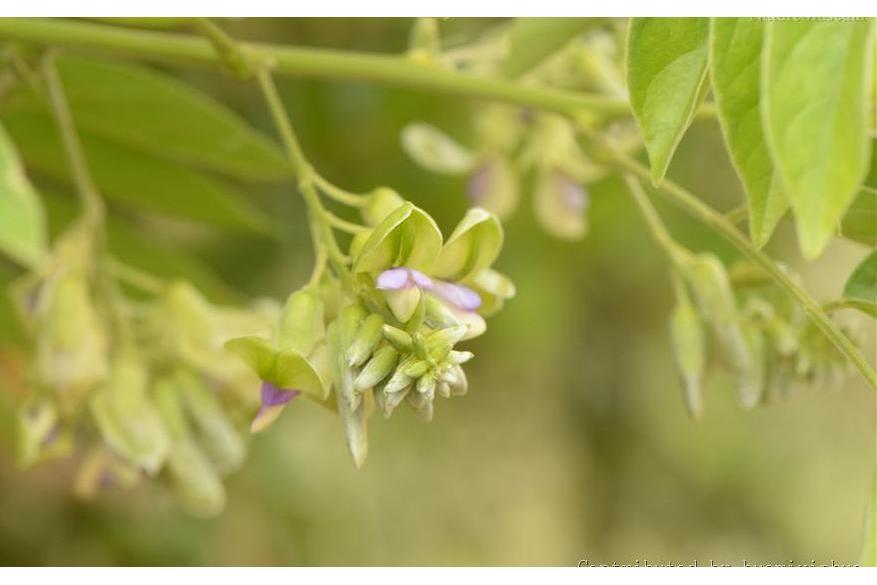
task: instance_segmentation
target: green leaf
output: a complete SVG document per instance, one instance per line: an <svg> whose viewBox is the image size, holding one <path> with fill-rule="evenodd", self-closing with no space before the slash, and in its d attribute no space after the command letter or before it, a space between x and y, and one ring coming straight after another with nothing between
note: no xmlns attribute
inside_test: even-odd
<svg viewBox="0 0 877 585"><path fill-rule="evenodd" d="M432 272L433 276L457 281L461 281L478 274L490 266L496 259L502 247L504 236L501 224L493 214L481 208L473 208L468 211L452 233L440 253Z"/></svg>
<svg viewBox="0 0 877 585"><path fill-rule="evenodd" d="M782 179L786 194L795 212L801 248L805 256L812 259L820 254L835 231L844 212L853 200L866 173L870 155L869 125L872 108L870 92L873 63L873 19L854 20L783 20L767 22L762 60L762 113L767 141Z"/></svg>
<svg viewBox="0 0 877 585"><path fill-rule="evenodd" d="M401 144L406 154L420 166L435 173L453 175L460 175L472 171L477 161L474 154L439 129L429 124L417 122L407 125L401 132Z"/></svg>
<svg viewBox="0 0 877 585"><path fill-rule="evenodd" d="M757 247L763 246L769 239L788 206L779 177L775 171L764 136L759 107L760 59L763 36L764 20L757 18L712 18L711 23L711 37L710 64L713 92L724 137L734 165L744 185L748 200L750 236Z"/></svg>
<svg viewBox="0 0 877 585"><path fill-rule="evenodd" d="M875 250L860 263L846 282L843 293L844 298L853 301L856 308L872 316L877 318L877 250Z"/></svg>
<svg viewBox="0 0 877 585"><path fill-rule="evenodd" d="M442 235L434 220L427 213L408 202L388 215L371 233L368 239L363 245L354 262L354 271L359 272L378 272L392 267L403 266L428 272L442 248Z"/></svg>
<svg viewBox="0 0 877 585"><path fill-rule="evenodd" d="M271 233L274 228L270 219L243 196L222 181L201 173L112 142L87 132L81 132L80 137L91 172L98 187L108 198L133 210L155 212L223 228ZM3 116L3 122L14 137L25 161L32 168L58 180L72 181L58 134L51 120L44 115L20 112Z"/></svg>
<svg viewBox="0 0 877 585"><path fill-rule="evenodd" d="M588 18L550 17L523 17L515 19L512 25L509 38L509 51L502 70L505 76L511 78L519 77L532 69L584 31L598 23L600 19Z"/></svg>
<svg viewBox="0 0 877 585"><path fill-rule="evenodd" d="M44 213L41 202L35 190L25 175L21 161L11 139L2 126L0 126L0 251L6 253L14 260L28 266L34 266L40 263L48 253Z"/></svg>
<svg viewBox="0 0 877 585"><path fill-rule="evenodd" d="M264 381L270 382L281 389L297 390L319 400L328 399L328 389L323 384L318 374L306 358L297 352L291 350L279 351L267 340L256 336L249 336L232 339L226 343L225 348L237 355Z"/></svg>
<svg viewBox="0 0 877 585"><path fill-rule="evenodd" d="M705 18L633 18L630 22L627 49L627 84L632 108L644 138L651 165L653 183L657 184L663 179L675 151L705 93L706 87L709 20Z"/></svg>
<svg viewBox="0 0 877 585"><path fill-rule="evenodd" d="M873 247L877 246L877 189L862 186L858 195L849 208L843 218L841 225L841 234L847 238Z"/></svg>
<svg viewBox="0 0 877 585"><path fill-rule="evenodd" d="M267 137L250 127L245 120L208 96L168 75L145 67L67 56L57 58L58 71L77 127L118 143L159 156L171 158L205 167L239 179L252 180L276 180L291 176L289 165L279 148ZM34 99L21 95L4 107L8 110L18 108L43 110L44 106Z"/></svg>

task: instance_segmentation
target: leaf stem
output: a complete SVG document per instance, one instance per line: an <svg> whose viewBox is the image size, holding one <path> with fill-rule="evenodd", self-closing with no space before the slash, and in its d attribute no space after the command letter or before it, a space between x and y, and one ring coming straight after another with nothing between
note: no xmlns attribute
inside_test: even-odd
<svg viewBox="0 0 877 585"><path fill-rule="evenodd" d="M319 189L328 197L340 203L351 207L360 208L366 204L366 199L364 195L352 193L334 185L319 174L315 174L314 178L314 182Z"/></svg>
<svg viewBox="0 0 877 585"><path fill-rule="evenodd" d="M624 178L629 190L640 209L655 239L665 251L673 263L679 263L681 252L681 248L672 238L645 192L639 180L630 174L626 174Z"/></svg>
<svg viewBox="0 0 877 585"><path fill-rule="evenodd" d="M735 227L725 216L709 207L696 196L670 180L664 180L658 188L658 193L676 205L688 214L709 227L739 250L744 255L762 267L777 285L798 302L813 323L857 369L870 387L877 392L877 375L855 345L828 316L819 304L781 268L769 257L753 245L746 236ZM623 154L607 149L608 153L618 167L644 180L650 180L650 170L635 160Z"/></svg>

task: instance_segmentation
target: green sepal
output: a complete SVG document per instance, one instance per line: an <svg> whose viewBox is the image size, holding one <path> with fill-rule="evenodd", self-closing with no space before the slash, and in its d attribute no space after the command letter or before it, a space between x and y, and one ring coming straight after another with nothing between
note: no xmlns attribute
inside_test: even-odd
<svg viewBox="0 0 877 585"><path fill-rule="evenodd" d="M328 399L328 389L323 383L316 370L306 358L294 350L278 350L266 339L254 336L231 339L225 344L225 348L240 357L261 379L274 385L278 388L290 390L294 389L319 400Z"/></svg>
<svg viewBox="0 0 877 585"><path fill-rule="evenodd" d="M442 248L442 235L434 220L427 213L410 203L405 203L392 212L375 228L355 258L353 267L355 272L380 272L388 268L403 266L428 272Z"/></svg>
<svg viewBox="0 0 877 585"><path fill-rule="evenodd" d="M438 278L460 281L477 274L489 267L496 259L502 247L504 236L502 226L496 216L481 208L471 208L464 216L453 232L441 251L431 273Z"/></svg>
<svg viewBox="0 0 877 585"><path fill-rule="evenodd" d="M309 355L318 342L325 337L324 312L324 306L320 297L313 288L304 288L292 293L285 304L281 317L278 333L278 349L283 350L291 350L303 355Z"/></svg>

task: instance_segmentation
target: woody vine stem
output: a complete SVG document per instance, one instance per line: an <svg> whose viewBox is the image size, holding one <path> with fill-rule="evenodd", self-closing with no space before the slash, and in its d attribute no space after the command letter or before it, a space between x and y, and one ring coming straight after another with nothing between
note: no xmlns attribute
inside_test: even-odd
<svg viewBox="0 0 877 585"><path fill-rule="evenodd" d="M358 228L335 218L322 205L317 192L317 185L329 197L345 204L358 206L356 196L335 187L317 175L303 154L275 88L272 73L326 79L340 79L407 87L498 101L575 116L584 113L605 117L617 117L629 114L629 106L625 101L605 96L535 87L506 80L468 75L413 62L400 56L384 56L253 43L235 43L210 22L201 20L195 23L208 40L183 34L126 30L93 23L28 19L0 20L0 37L38 46L63 47L126 55L154 62L215 67L225 65L240 74L255 73L296 174L300 190L308 206L317 259L314 275L317 279L325 258L343 280L350 279L345 257L335 242L332 227L353 232ZM813 297L796 283L771 259L752 244L727 217L709 207L693 194L666 179L656 191L715 232L762 268L774 282L802 307L810 320L857 369L870 387L877 392L877 374L847 336L837 326ZM648 169L635 160L609 149L604 149L611 162L623 172L648 181Z"/></svg>

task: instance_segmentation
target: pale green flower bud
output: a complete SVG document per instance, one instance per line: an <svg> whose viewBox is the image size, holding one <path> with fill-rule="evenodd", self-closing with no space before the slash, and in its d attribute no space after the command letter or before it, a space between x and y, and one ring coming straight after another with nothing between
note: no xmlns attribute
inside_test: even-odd
<svg viewBox="0 0 877 585"><path fill-rule="evenodd" d="M425 341L427 349L431 358L437 361L443 360L452 349L454 345L464 338L468 331L467 325L459 325L437 330L425 336Z"/></svg>
<svg viewBox="0 0 877 585"><path fill-rule="evenodd" d="M284 307L278 331L278 349L283 350L294 350L305 356L309 354L320 340L325 337L324 313L323 303L316 291L309 288L303 288L291 294Z"/></svg>
<svg viewBox="0 0 877 585"><path fill-rule="evenodd" d="M375 226L379 224L391 213L405 202L403 198L393 189L386 187L378 187L369 194L367 202L361 211L363 219L369 226ZM355 257L355 253L351 249L351 255Z"/></svg>
<svg viewBox="0 0 877 585"><path fill-rule="evenodd" d="M493 213L500 219L505 220L516 210L520 200L520 179L512 163L504 156L495 156L483 164L471 177L467 186L468 195L472 204L483 208Z"/></svg>
<svg viewBox="0 0 877 585"><path fill-rule="evenodd" d="M676 366L683 384L686 405L691 416L696 419L701 418L703 411L702 384L706 361L706 350L702 327L698 314L687 293L682 282L674 281L677 301L672 313L670 323Z"/></svg>
<svg viewBox="0 0 877 585"><path fill-rule="evenodd" d="M533 198L535 216L546 231L558 238L566 240L576 240L582 238L587 232L587 224L585 214L589 204L589 198L586 188L562 172L552 170L543 172L538 181Z"/></svg>
<svg viewBox="0 0 877 585"><path fill-rule="evenodd" d="M409 392L406 398L409 404L421 420L425 422L429 422L433 419L434 409L433 405L435 385L434 380L432 385L426 388L424 392L420 392L418 387L418 392Z"/></svg>
<svg viewBox="0 0 877 585"><path fill-rule="evenodd" d="M332 359L338 413L341 419L349 452L357 468L364 464L368 452L367 429L367 403L362 399L362 395L354 390L354 370L349 366L345 357L346 349L350 346L361 323L366 317L365 309L357 305L351 305L344 309L338 319L330 325L328 333L330 355Z"/></svg>
<svg viewBox="0 0 877 585"><path fill-rule="evenodd" d="M453 364L457 365L461 365L471 360L474 356L473 352L465 351L461 351L451 350L448 355L448 361Z"/></svg>
<svg viewBox="0 0 877 585"><path fill-rule="evenodd" d="M474 154L434 126L424 123L412 123L404 128L401 135L401 141L403 149L408 156L421 166L435 173L455 175L465 174L474 168L476 161Z"/></svg>
<svg viewBox="0 0 877 585"><path fill-rule="evenodd" d="M432 373L426 373L419 378L416 385L417 394L427 394L433 396L437 385L435 377Z"/></svg>
<svg viewBox="0 0 877 585"><path fill-rule="evenodd" d="M408 388L413 381L412 377L404 373L403 368L406 361L403 361L387 382L383 389L383 391L389 394L400 392ZM407 361L410 358L406 358Z"/></svg>
<svg viewBox="0 0 877 585"><path fill-rule="evenodd" d="M354 385L355 390L359 392L364 392L378 384L394 370L398 357L398 353L391 345L385 345L376 351L372 357L359 373L355 380Z"/></svg>
<svg viewBox="0 0 877 585"><path fill-rule="evenodd" d="M436 390L437 394L443 398L450 398L451 394L450 385L446 382L442 381L438 381L436 386Z"/></svg>
<svg viewBox="0 0 877 585"><path fill-rule="evenodd" d="M347 352L348 365L353 366L360 366L369 358L376 347L383 338L383 333L382 329L384 322L382 316L375 314L371 314L362 323L353 342Z"/></svg>
<svg viewBox="0 0 877 585"><path fill-rule="evenodd" d="M389 307L396 318L402 323L408 322L414 315L421 301L423 294L422 290L416 286L402 288L397 290L386 290L382 291Z"/></svg>
<svg viewBox="0 0 877 585"><path fill-rule="evenodd" d="M399 369L402 373L410 378L415 379L419 378L425 374L430 369L430 365L427 361L416 359L407 363L400 364Z"/></svg>
<svg viewBox="0 0 877 585"><path fill-rule="evenodd" d="M63 428L56 404L46 398L41 398L28 404L19 411L17 441L17 459L19 464L23 466L29 466L46 459L65 456L71 453L74 447L72 435Z"/></svg>
<svg viewBox="0 0 877 585"><path fill-rule="evenodd" d="M410 385L397 392L388 392L384 389L376 390L375 395L375 401L377 406L385 418L389 418L392 413L411 391Z"/></svg>
<svg viewBox="0 0 877 585"><path fill-rule="evenodd" d="M398 351L403 353L413 351L414 348L413 341L410 335L406 332L390 325L384 325L382 329L385 339L391 343Z"/></svg>
<svg viewBox="0 0 877 585"><path fill-rule="evenodd" d="M453 365L443 372L440 377L440 381L444 382L450 387L450 395L455 396L462 396L466 394L468 390L468 381L464 371L459 365Z"/></svg>

